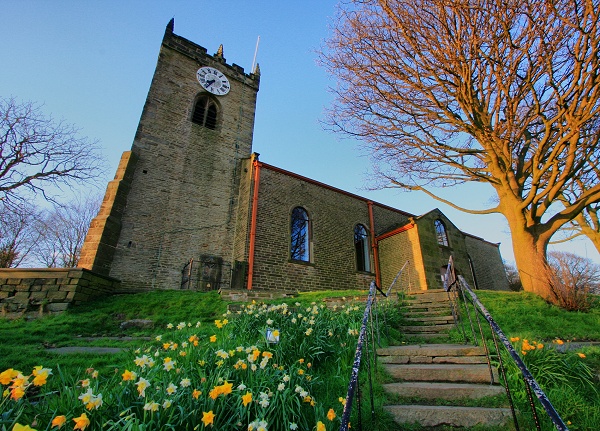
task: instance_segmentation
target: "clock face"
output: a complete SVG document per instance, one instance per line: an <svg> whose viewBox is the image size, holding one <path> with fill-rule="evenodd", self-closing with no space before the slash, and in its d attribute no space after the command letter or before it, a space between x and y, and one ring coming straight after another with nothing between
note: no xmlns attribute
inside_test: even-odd
<svg viewBox="0 0 600 431"><path fill-rule="evenodd" d="M203 88L213 94L218 95L226 95L230 89L230 84L226 76L218 70L211 67L201 67L197 72L196 76L198 81Z"/></svg>

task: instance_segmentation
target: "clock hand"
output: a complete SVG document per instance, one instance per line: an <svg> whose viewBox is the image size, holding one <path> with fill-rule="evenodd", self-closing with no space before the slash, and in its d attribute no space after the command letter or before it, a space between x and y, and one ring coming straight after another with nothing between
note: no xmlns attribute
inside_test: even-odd
<svg viewBox="0 0 600 431"><path fill-rule="evenodd" d="M206 83L205 88L207 88L211 86L216 80L214 79L210 81L206 81Z"/></svg>

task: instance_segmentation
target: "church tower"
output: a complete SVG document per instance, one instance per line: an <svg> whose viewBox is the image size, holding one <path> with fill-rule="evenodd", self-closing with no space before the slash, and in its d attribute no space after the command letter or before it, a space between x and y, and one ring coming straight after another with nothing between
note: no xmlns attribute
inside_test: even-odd
<svg viewBox="0 0 600 431"><path fill-rule="evenodd" d="M227 65L221 45L215 55L208 55L206 49L173 33L174 23L172 19L166 28L155 71L131 150L124 153L114 180L109 183L100 212L92 223L82 251L80 266L121 280L123 289L180 289L182 282L182 274L191 258L200 269L213 273L205 281L230 277L233 263L233 247L242 161L251 157L256 100L260 78L258 67L249 75L237 64Z"/></svg>

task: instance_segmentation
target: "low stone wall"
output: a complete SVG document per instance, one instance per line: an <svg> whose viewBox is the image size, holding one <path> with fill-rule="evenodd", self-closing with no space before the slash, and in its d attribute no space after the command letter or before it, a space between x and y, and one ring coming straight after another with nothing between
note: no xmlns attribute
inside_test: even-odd
<svg viewBox="0 0 600 431"><path fill-rule="evenodd" d="M11 268L9 269L0 269L0 304L3 314L10 313L23 313L29 311L41 311L56 312L66 310L70 304L91 300L98 297L110 295L118 289L120 281L110 277L97 274L82 268L63 268L35 269Z"/></svg>

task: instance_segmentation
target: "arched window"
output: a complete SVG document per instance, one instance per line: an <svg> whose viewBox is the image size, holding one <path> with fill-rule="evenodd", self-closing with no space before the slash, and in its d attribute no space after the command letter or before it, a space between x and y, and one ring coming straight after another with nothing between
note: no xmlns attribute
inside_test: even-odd
<svg viewBox="0 0 600 431"><path fill-rule="evenodd" d="M308 213L301 207L297 207L293 209L291 216L290 255L291 260L310 262L309 249L309 239L310 234Z"/></svg>
<svg viewBox="0 0 600 431"><path fill-rule="evenodd" d="M197 101L194 107L192 118L192 122L193 122L209 129L215 130L217 124L218 110L216 102L208 96L201 96Z"/></svg>
<svg viewBox="0 0 600 431"><path fill-rule="evenodd" d="M444 224L441 219L436 219L434 223L436 232L437 240L438 244L444 246L448 247L449 245L447 233L446 228Z"/></svg>
<svg viewBox="0 0 600 431"><path fill-rule="evenodd" d="M362 224L357 224L354 229L354 241L356 260L356 265L358 271L370 272L370 262L369 245L368 234L366 229Z"/></svg>

